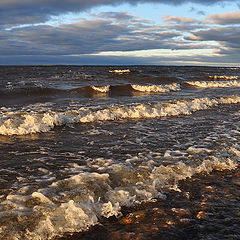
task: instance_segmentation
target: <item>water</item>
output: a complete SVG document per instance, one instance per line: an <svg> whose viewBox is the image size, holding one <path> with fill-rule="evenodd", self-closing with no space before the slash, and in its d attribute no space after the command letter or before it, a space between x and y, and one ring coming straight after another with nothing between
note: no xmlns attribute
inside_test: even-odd
<svg viewBox="0 0 240 240"><path fill-rule="evenodd" d="M239 165L240 147L239 143L240 127L240 68L188 67L122 66L41 66L15 67L0 67L0 150L1 156L0 185L0 239L124 239L239 239L239 193L240 180Z"/></svg>

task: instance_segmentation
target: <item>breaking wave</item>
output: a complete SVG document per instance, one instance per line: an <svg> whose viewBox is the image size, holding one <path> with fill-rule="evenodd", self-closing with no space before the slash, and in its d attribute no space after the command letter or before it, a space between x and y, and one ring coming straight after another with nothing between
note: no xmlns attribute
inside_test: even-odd
<svg viewBox="0 0 240 240"><path fill-rule="evenodd" d="M131 96L131 92L137 91L148 94L149 93L166 93L170 91L180 91L180 84L176 83L171 84L153 85L139 85L135 84L117 85L95 85L79 87L74 87L70 89L62 89L38 87L20 88L2 91L0 91L0 98L7 98L12 97L10 98L19 97L31 97L40 96L45 97L50 96L65 96L63 97L75 95L80 96L91 97L91 94L98 93L108 93L110 92L117 95L122 93L122 91L128 92Z"/></svg>
<svg viewBox="0 0 240 240"><path fill-rule="evenodd" d="M240 96L231 96L209 99L211 98L203 98L179 100L171 102L162 102L151 104L111 105L108 107L101 109L81 108L77 110L67 111L48 111L40 113L38 112L3 112L0 121L0 134L5 135L21 135L42 132L48 132L56 126L75 123L86 123L100 121L116 121L124 119L133 119L156 118L184 115L189 115L196 111L209 109L209 108L223 104L233 104L240 103Z"/></svg>
<svg viewBox="0 0 240 240"><path fill-rule="evenodd" d="M91 88L95 91L103 93L105 93L109 92L110 85L107 85L103 86L91 86Z"/></svg>
<svg viewBox="0 0 240 240"><path fill-rule="evenodd" d="M209 75L208 78L215 80L223 79L224 80L236 80L240 77L236 76L232 76L220 75Z"/></svg>
<svg viewBox="0 0 240 240"><path fill-rule="evenodd" d="M121 70L115 69L117 70L109 70L110 73L121 74L125 73L129 73L132 72L128 69L125 69Z"/></svg>
<svg viewBox="0 0 240 240"><path fill-rule="evenodd" d="M165 93L171 91L179 91L180 89L180 84L176 83L172 83L174 84L158 85L136 85L132 84L131 86L134 90L142 92L146 92L161 93Z"/></svg>
<svg viewBox="0 0 240 240"><path fill-rule="evenodd" d="M158 163L154 156L136 156L126 160L121 164L116 164L113 160L101 158L89 160L88 166L93 172L88 171L77 164L68 169L71 172L77 172L79 173L61 180L56 180L44 188L38 189L35 187L30 188L23 187L13 193L7 195L6 200L1 203L1 209L0 216L4 224L0 228L0 234L3 239L44 240L50 240L65 233L71 233L85 231L90 227L97 224L102 217L121 216L121 210L122 206L132 206L140 203L144 201L151 201L157 198L165 198L164 189L173 189L177 191L181 191L178 187L178 181L190 178L195 174L207 174L215 170L221 171L235 169L239 163L239 149L233 147L228 150L228 157L222 158L213 156L209 156L198 165L194 167L181 162L165 166ZM8 221L8 219L15 219L15 221ZM13 231L6 231L10 227ZM136 167L136 163L141 165ZM117 181L112 181L112 179L117 179Z"/></svg>
<svg viewBox="0 0 240 240"><path fill-rule="evenodd" d="M202 88L223 88L236 87L240 87L240 82L235 80L236 81L187 81L183 83L185 83L192 86Z"/></svg>

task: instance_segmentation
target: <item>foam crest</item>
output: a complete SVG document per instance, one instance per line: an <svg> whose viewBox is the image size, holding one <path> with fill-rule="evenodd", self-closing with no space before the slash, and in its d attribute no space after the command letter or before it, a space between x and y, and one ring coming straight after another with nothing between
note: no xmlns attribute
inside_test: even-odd
<svg viewBox="0 0 240 240"><path fill-rule="evenodd" d="M183 115L189 115L196 111L209 109L209 108L223 104L235 104L240 103L240 96L229 96L225 97L212 99L208 98L191 99L183 100L179 100L172 102L165 102L153 104L120 105L112 105L106 108L102 109L81 108L77 110L65 112L57 112L51 111L44 113L37 113L33 112L27 113L4 113L0 121L0 134L5 135L19 135L50 131L55 126L75 123L79 122L82 123L86 123L98 121L108 121L113 120L115 121L125 119L137 119L150 118L167 117Z"/></svg>
<svg viewBox="0 0 240 240"><path fill-rule="evenodd" d="M172 91L179 91L180 89L180 84L176 83L172 83L174 84L158 85L136 85L132 84L131 86L134 90L142 92L163 93L169 92Z"/></svg>
<svg viewBox="0 0 240 240"><path fill-rule="evenodd" d="M232 76L220 75L209 75L208 77L211 79L216 80L220 79L227 80L236 80L240 77L236 76Z"/></svg>
<svg viewBox="0 0 240 240"><path fill-rule="evenodd" d="M125 69L121 70L109 70L110 73L122 74L125 73L130 73L130 70L128 69Z"/></svg>
<svg viewBox="0 0 240 240"><path fill-rule="evenodd" d="M107 85L103 86L90 86L93 90L98 92L105 93L109 92L110 86L111 85Z"/></svg>
<svg viewBox="0 0 240 240"><path fill-rule="evenodd" d="M202 88L221 88L236 87L240 87L240 82L236 80L234 81L187 81L183 83L185 83L192 86Z"/></svg>
<svg viewBox="0 0 240 240"><path fill-rule="evenodd" d="M232 170L237 168L239 164L239 162L237 162L229 158L225 159L221 159L213 156L209 156L209 159L204 160L201 164L195 167L189 166L184 163L180 161L175 165L171 165L163 166L163 165L154 168L151 174L151 179L152 179L155 190L158 189L166 188L173 189L179 191L178 186L178 182L185 179L190 178L195 174L208 174L215 170L221 171L228 170Z"/></svg>
<svg viewBox="0 0 240 240"><path fill-rule="evenodd" d="M5 135L21 135L42 132L47 132L51 130L54 126L61 125L69 123L73 123L77 121L76 120L74 115L72 112L70 115L63 113L52 112L42 113L20 113L18 112L14 114L6 114L4 117L5 120L1 121L0 130L0 134Z"/></svg>
<svg viewBox="0 0 240 240"><path fill-rule="evenodd" d="M43 212L42 213L44 217L40 220L36 227L33 231L28 231L24 239L29 240L48 240L53 239L57 236L59 236L65 233L87 230L89 227L97 224L98 220L94 210L94 204L92 198L89 198L88 202L84 203L80 203L73 200L69 200L68 202L63 203L59 206L50 205L39 208L38 206L35 207L35 211Z"/></svg>

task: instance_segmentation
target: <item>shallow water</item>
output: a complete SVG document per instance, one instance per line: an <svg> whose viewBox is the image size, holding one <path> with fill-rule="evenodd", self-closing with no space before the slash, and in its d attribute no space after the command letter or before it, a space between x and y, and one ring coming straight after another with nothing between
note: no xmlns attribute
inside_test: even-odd
<svg viewBox="0 0 240 240"><path fill-rule="evenodd" d="M240 206L239 202L240 194L240 172L238 168L236 171L213 172L207 176L199 175L194 176L191 180L189 179L179 182L179 186L181 192L170 191L166 192L166 199L159 199L130 208L122 208L123 216L116 218L102 219L100 224L83 233L76 233L55 239L62 240L93 239L188 239L239 239L239 234L240 226L239 222L240 218Z"/></svg>
<svg viewBox="0 0 240 240"><path fill-rule="evenodd" d="M0 239L99 239L238 239L239 225L239 191L240 121L239 68L175 67L136 66L122 67L40 66L30 67L0 67L0 150L1 156L0 185Z"/></svg>

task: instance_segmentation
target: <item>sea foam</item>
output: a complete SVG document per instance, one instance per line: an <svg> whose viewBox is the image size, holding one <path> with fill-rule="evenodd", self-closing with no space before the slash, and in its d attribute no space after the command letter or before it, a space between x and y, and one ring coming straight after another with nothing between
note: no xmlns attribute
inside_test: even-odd
<svg viewBox="0 0 240 240"><path fill-rule="evenodd" d="M223 104L233 104L240 103L240 96L227 96L229 97L213 98L214 99L205 98L178 100L171 102L162 102L151 104L118 105L112 105L102 109L80 108L79 110L69 111L50 111L43 113L32 112L26 113L22 112L10 113L3 112L0 121L0 134L5 135L21 135L42 132L47 132L54 128L54 126L58 126L80 122L81 123L86 123L98 121L116 121L124 119L133 119L156 118L184 115L189 115L196 111L209 109L209 108Z"/></svg>
<svg viewBox="0 0 240 240"><path fill-rule="evenodd" d="M232 76L220 75L209 75L208 77L211 79L216 80L220 79L227 80L236 80L240 77L236 76Z"/></svg>
<svg viewBox="0 0 240 240"><path fill-rule="evenodd" d="M103 93L105 93L109 92L110 85L107 85L103 86L91 86L91 88L95 91Z"/></svg>
<svg viewBox="0 0 240 240"><path fill-rule="evenodd" d="M114 73L119 74L128 73L132 72L128 69L125 69L121 70L115 69L117 70L109 70L110 73Z"/></svg>
<svg viewBox="0 0 240 240"><path fill-rule="evenodd" d="M235 169L239 163L239 155L237 160L233 160L240 150L233 147L228 151L229 155L225 158L219 158L212 155L202 161L199 165L193 166L188 165L180 161L174 164L162 165L154 156L148 155L141 157L142 163L137 166L130 160L120 164L110 160L102 159L91 160L95 167L101 168L102 164L108 163L105 167L105 173L89 172L82 172L64 179L56 181L44 189L38 189L32 188L33 192L29 195L24 195L24 193L9 194L6 201L1 203L1 214L2 219L14 218L17 215L25 217L18 217L18 224L25 227L17 228L14 221L11 226L14 231L7 231L4 227L4 225L0 227L0 234L8 239L18 239L19 236L22 240L50 240L65 233L69 233L85 231L90 227L98 224L101 217L121 216L121 210L122 206L131 206L146 201L150 201L156 198L165 198L164 193L166 189L172 189L180 192L178 181L190 178L195 174L208 174L215 170L222 171ZM147 169L143 169L141 165L152 160ZM140 156L135 156L134 161Z"/></svg>
<svg viewBox="0 0 240 240"><path fill-rule="evenodd" d="M142 92L146 92L159 93L164 93L172 91L179 91L180 89L180 84L176 83L172 83L174 84L158 85L138 85L132 84L131 86L134 90Z"/></svg>
<svg viewBox="0 0 240 240"><path fill-rule="evenodd" d="M187 81L183 83L185 83L192 86L196 87L205 88L221 88L236 87L240 87L240 82L236 80L234 81Z"/></svg>

